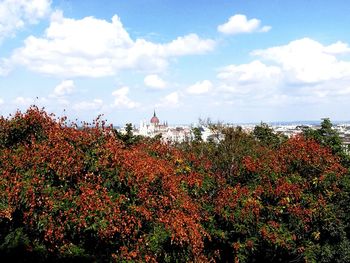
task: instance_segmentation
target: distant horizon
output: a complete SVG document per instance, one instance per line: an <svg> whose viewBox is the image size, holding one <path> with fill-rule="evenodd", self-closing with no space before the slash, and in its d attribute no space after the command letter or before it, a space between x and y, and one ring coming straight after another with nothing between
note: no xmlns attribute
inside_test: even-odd
<svg viewBox="0 0 350 263"><path fill-rule="evenodd" d="M301 121L303 120L297 121L299 120L295 120L293 121L265 121L253 122L239 123L223 122L223 124L234 125L258 125L261 123L265 123L269 125L291 125L296 124L294 125L308 124L312 125L321 124L322 120L316 121L318 120L309 120ZM333 125L344 124L350 124L350 120L332 120L331 118L331 121ZM193 122L188 124L181 123L169 123L169 126L175 125L184 126L186 125L189 126L193 124L198 124L197 122ZM213 122L214 124L219 122Z"/></svg>
<svg viewBox="0 0 350 263"><path fill-rule="evenodd" d="M323 117L318 120L264 120L248 122L231 122L223 120L215 120L209 117L204 118L198 117L196 121L185 123L179 123L171 122L171 120L163 119L160 117L160 123L167 122L169 126L185 126L198 125L202 121L206 122L208 119L211 123L215 124L219 123L227 125L257 125L261 123L265 123L269 125L299 125L305 124L316 125L321 123L323 118L329 118L332 124L350 124L350 120L334 120L328 117ZM67 121L77 124L84 123L92 123L100 115L97 115L91 119L87 119L73 118L66 114L55 114L54 112L50 112L44 107L39 107L36 105L32 105L25 109L18 109L5 115L0 113L0 116L7 118L14 115L17 111L24 113L32 106L37 107L44 110L47 114L54 114L54 118L67 117ZM140 122L144 121L149 122L149 121L153 115L153 112L151 117L151 115L141 119L135 122L130 121L126 121L123 123L114 123L109 120L105 118L104 114L100 114L101 118L99 119L106 121L107 125L111 125L111 124L115 127L123 128L126 124L130 123L133 125L139 126ZM157 113L158 118L160 116ZM65 110L62 111L65 112Z"/></svg>
<svg viewBox="0 0 350 263"><path fill-rule="evenodd" d="M62 0L20 1L0 0L0 113L7 116L18 108L24 111L30 104L36 104L58 115L67 114L71 118L89 120L102 113L112 123L137 123L155 110L161 114L161 118L176 123L192 123L196 119L209 116L214 120L223 120L230 123L258 123L260 119L267 122L303 120L318 120L327 115L332 120L350 120L350 112L346 110L350 99L350 34L347 26L350 22L350 5L346 0L324 1L285 0L255 1L195 0L191 1L137 0L121 1L99 0L70 1Z"/></svg>

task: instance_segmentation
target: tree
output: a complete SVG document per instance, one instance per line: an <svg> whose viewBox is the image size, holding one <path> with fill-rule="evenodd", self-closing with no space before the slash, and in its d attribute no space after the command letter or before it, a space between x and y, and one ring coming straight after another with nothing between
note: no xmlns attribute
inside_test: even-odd
<svg viewBox="0 0 350 263"><path fill-rule="evenodd" d="M321 137L321 143L330 147L331 148L333 153L337 154L341 154L342 152L342 142L339 135L337 131L333 129L333 125L330 120L329 118L324 118L321 124L321 129L320 127L319 133Z"/></svg>
<svg viewBox="0 0 350 263"><path fill-rule="evenodd" d="M201 223L202 217L201 208L196 196L202 184L204 168L188 155L169 145L150 140L135 143L131 125L127 125L125 135L118 134L125 142L116 139L109 127L89 126L77 129L57 121L37 109L33 109L24 114L19 113L13 118L5 119L0 117L0 256L3 262L83 262L133 262L208 262L203 253L203 244L206 233ZM28 130L31 123L37 123L40 128L40 136L36 136L36 131ZM15 131L26 136L17 137L10 144L8 139ZM126 143L134 143L126 148Z"/></svg>
<svg viewBox="0 0 350 263"><path fill-rule="evenodd" d="M268 124L261 122L260 125L255 126L253 133L254 137L260 141L264 146L269 146L273 148L275 148L286 138L282 136L275 133L271 127Z"/></svg>
<svg viewBox="0 0 350 263"><path fill-rule="evenodd" d="M135 136L133 133L133 128L131 123L127 123L125 126L125 132L124 134L119 132L116 130L114 130L116 137L124 142L126 146L130 146L138 142L139 142L142 137L143 136Z"/></svg>
<svg viewBox="0 0 350 263"><path fill-rule="evenodd" d="M304 135L308 138L314 139L322 145L331 149L333 154L335 154L341 157L343 164L344 164L349 167L350 163L350 161L349 157L344 150L342 145L342 141L337 131L333 129L333 125L329 118L326 118L322 119L321 125L319 129L314 129L308 128L303 131Z"/></svg>
<svg viewBox="0 0 350 263"><path fill-rule="evenodd" d="M252 134L244 132L240 127L225 127L219 130L225 137L217 142L166 144L153 139L135 140L131 125L127 125L125 134L117 134L124 142L117 139L109 127L89 126L78 129L53 119L44 112L34 109L13 118L0 120L0 257L5 262L15 261L16 256L22 256L22 261L91 262L314 262L350 262L350 225L349 196L350 182L347 169L340 163L340 158L315 140L301 135L295 136L275 145L265 145ZM257 135L264 139L274 136L270 128L263 127ZM325 122L318 135L328 137L331 132L329 123ZM25 135L9 141L15 130ZM27 130L35 122L40 129Z"/></svg>
<svg viewBox="0 0 350 263"><path fill-rule="evenodd" d="M193 127L195 128L192 128L192 132L194 136L194 141L197 142L201 142L202 140L202 133L201 128L197 127Z"/></svg>

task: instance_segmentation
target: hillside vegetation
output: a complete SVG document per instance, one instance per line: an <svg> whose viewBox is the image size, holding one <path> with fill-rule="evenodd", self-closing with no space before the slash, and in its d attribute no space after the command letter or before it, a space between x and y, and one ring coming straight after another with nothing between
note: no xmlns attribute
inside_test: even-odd
<svg viewBox="0 0 350 263"><path fill-rule="evenodd" d="M179 144L165 144L159 140L120 135L100 121L78 128L64 119L58 119L35 107L31 107L27 112L0 119L0 258L14 261L29 262L65 261L90 262L295 262L350 262L350 200L349 196L350 190L348 158L339 147L334 147L334 140L324 139L337 134L318 133L307 131L302 135L288 139L275 134L265 126L257 127L253 134L248 134L237 128L221 128L226 138L218 143L197 140Z"/></svg>

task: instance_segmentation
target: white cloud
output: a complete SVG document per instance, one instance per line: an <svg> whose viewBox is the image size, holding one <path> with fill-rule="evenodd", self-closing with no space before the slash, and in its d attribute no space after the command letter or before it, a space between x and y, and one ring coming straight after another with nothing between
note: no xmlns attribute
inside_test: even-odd
<svg viewBox="0 0 350 263"><path fill-rule="evenodd" d="M241 84L256 83L268 80L275 79L279 78L281 71L279 67L275 66L268 66L257 60L256 60L246 64L234 65L230 65L225 67L219 72L218 77L220 79L229 81Z"/></svg>
<svg viewBox="0 0 350 263"><path fill-rule="evenodd" d="M20 97L16 97L13 102L18 106L23 106L27 107L33 104L34 102L34 100L32 98L19 96Z"/></svg>
<svg viewBox="0 0 350 263"><path fill-rule="evenodd" d="M335 55L339 54L350 53L350 49L347 43L346 43L339 41L337 42L325 47L324 49L325 53L333 54Z"/></svg>
<svg viewBox="0 0 350 263"><path fill-rule="evenodd" d="M169 94L170 95L165 96L164 103L168 104L173 105L173 106L178 104L179 102L179 93L177 92L173 92Z"/></svg>
<svg viewBox="0 0 350 263"><path fill-rule="evenodd" d="M139 106L139 103L133 101L128 97L129 89L128 87L123 87L121 88L116 90L112 92L112 96L114 96L114 102L112 105L112 107L122 108L131 109L135 108Z"/></svg>
<svg viewBox="0 0 350 263"><path fill-rule="evenodd" d="M77 103L73 105L73 109L77 111L83 111L96 110L100 110L104 104L102 99L95 99L91 101L82 101Z"/></svg>
<svg viewBox="0 0 350 263"><path fill-rule="evenodd" d="M4 104L4 101L1 97L0 100L0 105Z"/></svg>
<svg viewBox="0 0 350 263"><path fill-rule="evenodd" d="M195 33L180 37L168 43L162 44L150 42L144 39L132 40L117 15L114 15L111 22L91 17L86 17L79 20L75 19L65 18L61 12L57 11L51 15L51 21L43 37L30 36L24 41L24 46L14 51L10 59L13 65L22 65L33 71L53 75L67 77L85 76L86 77L101 77L114 75L119 71L125 69L134 69L134 70L159 72L167 66L171 57L176 57L190 55L202 54L214 49L215 41L208 39L200 39Z"/></svg>
<svg viewBox="0 0 350 263"><path fill-rule="evenodd" d="M50 11L51 0L4 0L0 2L0 43L5 37L10 37L14 35L16 31L22 28L27 24L33 24L38 23L38 21L48 15Z"/></svg>
<svg viewBox="0 0 350 263"><path fill-rule="evenodd" d="M218 26L218 31L224 34L231 35L243 33L262 32L268 32L271 28L271 26L265 26L261 27L261 22L260 20L255 18L251 19L248 20L246 16L242 14L237 14L235 15L230 17L228 21L227 22L223 24Z"/></svg>
<svg viewBox="0 0 350 263"><path fill-rule="evenodd" d="M157 89L162 89L166 87L166 82L157 75L155 74L151 74L153 75L147 75L144 79L144 84L149 87Z"/></svg>
<svg viewBox="0 0 350 263"><path fill-rule="evenodd" d="M75 85L73 80L65 80L60 83L60 84L55 87L53 94L56 97L61 97L72 93L75 88Z"/></svg>
<svg viewBox="0 0 350 263"><path fill-rule="evenodd" d="M0 57L0 76L5 76L11 71L11 67L10 62L8 59L1 59Z"/></svg>
<svg viewBox="0 0 350 263"><path fill-rule="evenodd" d="M179 92L175 91L167 95L163 98L161 100L156 106L159 107L178 107L180 102L180 96Z"/></svg>
<svg viewBox="0 0 350 263"><path fill-rule="evenodd" d="M50 100L49 102L48 98L44 97L29 97L17 96L12 102L16 107L21 108L27 108L32 105L34 105L42 107L49 105Z"/></svg>
<svg viewBox="0 0 350 263"><path fill-rule="evenodd" d="M163 45L158 45L160 55L162 55L165 57L192 55L198 54L202 54L207 52L213 50L215 45L215 41L208 39L203 40L199 38L196 34L190 34L182 37L179 37L171 42Z"/></svg>
<svg viewBox="0 0 350 263"><path fill-rule="evenodd" d="M327 46L325 46L318 42L309 38L305 38L293 41L286 45L273 47L263 50L256 50L251 54L275 63L282 68L285 76L289 82L296 83L302 83L315 84L326 81L345 78L350 78L350 61L345 61L339 60L336 56L336 54L348 52L346 44L340 42Z"/></svg>
<svg viewBox="0 0 350 263"><path fill-rule="evenodd" d="M278 86L281 82L281 71L279 67L266 65L259 61L256 60L246 64L234 65L233 64L225 67L220 70L217 76L220 81L218 85L218 90L222 92L231 94L234 96L235 104L239 103L248 104L253 103L257 100L263 100L278 92Z"/></svg>
<svg viewBox="0 0 350 263"><path fill-rule="evenodd" d="M264 33L268 32L273 28L270 26L264 26L258 31Z"/></svg>
<svg viewBox="0 0 350 263"><path fill-rule="evenodd" d="M34 105L46 107L54 107L59 105L67 107L72 107L70 101L67 96L72 93L75 88L74 81L70 80L64 80L54 88L52 92L47 96L33 97L29 97L19 96L14 99L13 102L17 107L24 108L31 106L29 105ZM74 109L81 107L82 108L84 107L84 103L77 103L73 105Z"/></svg>
<svg viewBox="0 0 350 263"><path fill-rule="evenodd" d="M207 93L211 90L213 86L212 82L208 80L203 80L205 81L197 82L187 88L187 93L192 94L203 94Z"/></svg>
<svg viewBox="0 0 350 263"><path fill-rule="evenodd" d="M350 94L350 86L346 87L342 89L340 89L335 92L335 96L336 95L344 96L343 95L349 96Z"/></svg>
<svg viewBox="0 0 350 263"><path fill-rule="evenodd" d="M339 42L329 45L324 45L314 40L306 38L293 41L285 45L273 47L262 50L253 51L251 54L258 59L246 64L229 65L221 69L217 75L218 81L217 85L219 93L221 99L228 101L236 105L255 107L265 107L268 105L273 106L284 107L287 105L320 105L334 101L350 99L350 90L349 86L350 76L350 61L343 59L339 59L339 55L348 53L348 43Z"/></svg>

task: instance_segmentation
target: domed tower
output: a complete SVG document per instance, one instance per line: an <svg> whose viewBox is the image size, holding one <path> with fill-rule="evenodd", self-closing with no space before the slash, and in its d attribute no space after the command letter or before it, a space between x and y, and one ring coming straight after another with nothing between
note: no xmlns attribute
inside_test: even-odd
<svg viewBox="0 0 350 263"><path fill-rule="evenodd" d="M157 116L156 115L155 111L154 110L154 114L150 121L151 125L156 126L160 125L159 124L159 120Z"/></svg>

